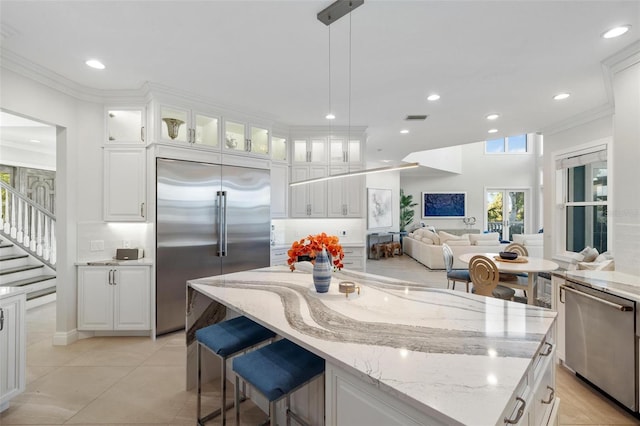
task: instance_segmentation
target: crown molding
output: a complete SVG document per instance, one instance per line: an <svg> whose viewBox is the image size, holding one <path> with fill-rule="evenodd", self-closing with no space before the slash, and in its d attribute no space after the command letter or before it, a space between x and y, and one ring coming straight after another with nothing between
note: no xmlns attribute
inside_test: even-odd
<svg viewBox="0 0 640 426"><path fill-rule="evenodd" d="M318 125L314 126L291 126L290 128L291 134L302 134L307 135L310 133L316 133L324 135L339 134L344 134L348 133L359 136L366 133L367 126L325 126Z"/></svg>
<svg viewBox="0 0 640 426"><path fill-rule="evenodd" d="M614 74L623 70L635 64L640 62L640 40L638 40L616 53L607 58L602 62L603 68L610 71L609 78Z"/></svg>
<svg viewBox="0 0 640 426"><path fill-rule="evenodd" d="M15 72L37 82L75 98L86 101L99 103L122 102L127 102L133 100L139 102L146 94L144 86L140 89L126 90L104 90L96 89L81 85L66 78L21 56L0 47L0 58L2 62L2 67Z"/></svg>
<svg viewBox="0 0 640 426"><path fill-rule="evenodd" d="M544 135L552 135L578 126L583 125L601 118L612 117L614 113L614 106L611 104L606 104L576 115L565 120L546 127L539 131Z"/></svg>

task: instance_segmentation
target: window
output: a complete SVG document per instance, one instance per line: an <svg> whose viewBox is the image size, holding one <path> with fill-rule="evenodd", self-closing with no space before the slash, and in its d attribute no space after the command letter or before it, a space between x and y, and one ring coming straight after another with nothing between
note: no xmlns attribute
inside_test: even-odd
<svg viewBox="0 0 640 426"><path fill-rule="evenodd" d="M608 250L607 231L609 226L608 219L608 185L607 180L608 172L606 147L601 146L597 149L568 156L557 160L557 171L562 174L565 235L565 251L580 252L587 246L595 247L600 254Z"/></svg>
<svg viewBox="0 0 640 426"><path fill-rule="evenodd" d="M512 154L525 153L529 152L526 134L522 134L498 139L488 140L485 143L485 154Z"/></svg>

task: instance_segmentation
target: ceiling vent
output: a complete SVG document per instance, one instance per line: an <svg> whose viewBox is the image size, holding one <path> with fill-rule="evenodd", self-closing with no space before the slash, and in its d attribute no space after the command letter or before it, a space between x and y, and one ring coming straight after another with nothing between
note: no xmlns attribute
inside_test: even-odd
<svg viewBox="0 0 640 426"><path fill-rule="evenodd" d="M405 119L407 121L423 121L429 116L427 115L407 115Z"/></svg>

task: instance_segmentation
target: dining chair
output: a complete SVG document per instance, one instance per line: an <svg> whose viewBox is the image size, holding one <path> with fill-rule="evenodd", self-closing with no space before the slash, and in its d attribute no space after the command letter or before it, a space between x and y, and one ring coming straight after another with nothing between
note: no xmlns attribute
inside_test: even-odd
<svg viewBox="0 0 640 426"><path fill-rule="evenodd" d="M473 288L472 292L482 295L508 300L513 300L516 290L499 284L499 272L497 267L493 261L485 256L477 255L472 257L469 263L469 272L471 280L473 283Z"/></svg>
<svg viewBox="0 0 640 426"><path fill-rule="evenodd" d="M504 251L517 253L520 256L528 256L528 250L522 244L516 243L509 243L511 244L507 245Z"/></svg>
<svg viewBox="0 0 640 426"><path fill-rule="evenodd" d="M460 269L456 270L453 269L453 252L451 248L446 244L442 244L443 250L444 264L445 264L447 280L447 289L451 288L455 290L455 282L464 282L466 285L466 292L469 292L469 283L472 281L469 274L469 270L464 270Z"/></svg>

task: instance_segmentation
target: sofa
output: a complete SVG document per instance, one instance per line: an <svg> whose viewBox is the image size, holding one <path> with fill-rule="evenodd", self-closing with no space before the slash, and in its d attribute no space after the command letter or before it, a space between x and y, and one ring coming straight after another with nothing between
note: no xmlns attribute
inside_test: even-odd
<svg viewBox="0 0 640 426"><path fill-rule="evenodd" d="M475 252L482 253L489 252L496 253L503 250L508 245L505 243L500 243L498 232L481 234L469 233L462 233L459 235L444 231L432 232L434 231L424 228L419 228L408 234L403 239L403 252L431 269L445 269L442 246L443 242L451 247L454 255L453 269L467 269L468 265L457 258L462 254L471 253Z"/></svg>
<svg viewBox="0 0 640 426"><path fill-rule="evenodd" d="M467 230L444 230L436 231L425 228L418 228L403 238L403 252L431 269L445 269L441 243L449 244L454 254L453 269L466 269L468 265L458 259L461 254L476 252L481 253L488 252L492 253L503 251L508 244L500 242L498 233L471 233ZM543 257L543 233L534 234L516 234L512 236L514 242L523 245L531 257Z"/></svg>

